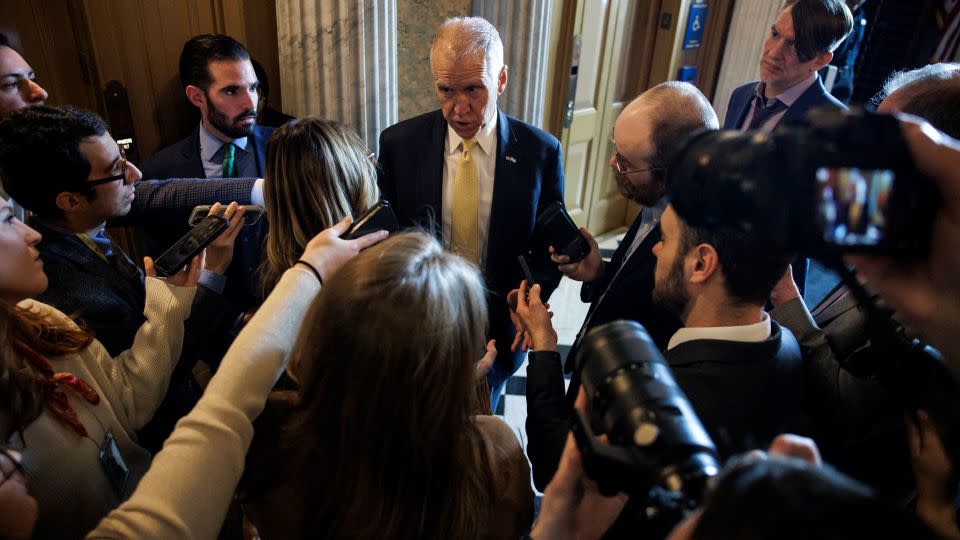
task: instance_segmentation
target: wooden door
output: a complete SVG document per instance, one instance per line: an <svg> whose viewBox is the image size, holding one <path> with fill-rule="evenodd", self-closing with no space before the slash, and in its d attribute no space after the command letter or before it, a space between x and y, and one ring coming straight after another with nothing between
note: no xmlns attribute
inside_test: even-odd
<svg viewBox="0 0 960 540"><path fill-rule="evenodd" d="M602 0L577 3L573 34L579 43L579 58L576 87L569 126L564 127L561 139L565 154L565 200L571 215L578 224L585 225L592 234L600 234L624 224L627 201L618 193L608 162L613 149L610 140L613 125L625 102L633 96L636 86L630 67L647 40L642 32L637 32L653 1Z"/></svg>

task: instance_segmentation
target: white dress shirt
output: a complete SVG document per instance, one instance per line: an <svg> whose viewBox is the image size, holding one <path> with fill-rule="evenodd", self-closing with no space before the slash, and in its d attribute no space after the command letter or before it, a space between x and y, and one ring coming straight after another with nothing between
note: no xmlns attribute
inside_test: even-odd
<svg viewBox="0 0 960 540"><path fill-rule="evenodd" d="M479 249L479 265L484 267L494 185L495 170L497 154L497 124L499 112L474 135L477 142L471 150L471 157L477 166L478 189L479 199L478 203ZM461 143L462 139L449 125L445 144L442 191L442 206L441 210L443 243L445 248L449 249L452 235L452 210L454 202L454 187L455 173L460 161L462 152Z"/></svg>
<svg viewBox="0 0 960 540"><path fill-rule="evenodd" d="M759 129L766 133L771 133L789 109L803 93L807 91L817 80L817 74L815 71L810 77L798 83L771 99L777 99L788 107L781 112L770 117ZM739 131L746 131L752 120L756 110L757 102L756 98L751 98L751 106L747 115ZM755 95L762 96L765 90L765 82L761 82L757 85Z"/></svg>
<svg viewBox="0 0 960 540"><path fill-rule="evenodd" d="M687 341L708 339L752 343L765 341L771 334L770 316L764 311L760 322L751 325L716 327L685 327L678 330L671 338L668 344L667 351Z"/></svg>

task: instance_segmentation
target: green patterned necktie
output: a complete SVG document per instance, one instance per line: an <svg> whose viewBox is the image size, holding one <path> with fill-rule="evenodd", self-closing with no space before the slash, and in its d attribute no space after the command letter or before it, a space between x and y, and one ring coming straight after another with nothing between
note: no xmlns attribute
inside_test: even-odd
<svg viewBox="0 0 960 540"><path fill-rule="evenodd" d="M232 143L224 143L224 156L222 164L222 178L232 178L236 177L235 154L235 145Z"/></svg>

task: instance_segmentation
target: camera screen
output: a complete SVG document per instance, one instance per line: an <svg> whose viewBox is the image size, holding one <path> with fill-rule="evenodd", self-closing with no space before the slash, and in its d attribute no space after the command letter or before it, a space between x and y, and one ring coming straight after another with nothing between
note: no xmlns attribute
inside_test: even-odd
<svg viewBox="0 0 960 540"><path fill-rule="evenodd" d="M817 184L817 202L818 214L825 241L832 244L852 246L857 245L876 245L885 238L889 217L890 194L894 183L895 175L893 171L886 169L834 168L824 168L816 170Z"/></svg>

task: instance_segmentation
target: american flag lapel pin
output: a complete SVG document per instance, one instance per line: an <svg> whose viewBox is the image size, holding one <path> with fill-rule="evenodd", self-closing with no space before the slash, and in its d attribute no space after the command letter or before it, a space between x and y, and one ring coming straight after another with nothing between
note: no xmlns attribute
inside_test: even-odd
<svg viewBox="0 0 960 540"><path fill-rule="evenodd" d="M505 160L515 164L518 161L513 156L507 155L505 156Z"/></svg>

